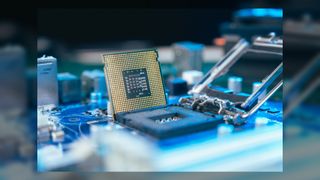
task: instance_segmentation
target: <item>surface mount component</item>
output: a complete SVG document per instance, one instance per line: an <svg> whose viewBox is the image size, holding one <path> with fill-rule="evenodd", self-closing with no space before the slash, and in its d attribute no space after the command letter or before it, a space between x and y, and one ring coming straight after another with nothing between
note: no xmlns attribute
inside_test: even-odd
<svg viewBox="0 0 320 180"><path fill-rule="evenodd" d="M103 61L105 64L105 70L108 92L114 114L152 107L165 105L167 104L161 75L160 66L156 50L143 50L139 51L135 51L103 54Z"/></svg>
<svg viewBox="0 0 320 180"><path fill-rule="evenodd" d="M64 104L65 103L80 102L81 100L81 83L80 79L76 76L70 73L59 73L58 76L58 83L59 95L59 99L60 103Z"/></svg>
<svg viewBox="0 0 320 180"><path fill-rule="evenodd" d="M140 131L159 139L168 138L185 134L192 133L212 128L217 127L218 124L224 123L222 116L217 115L213 116L210 116L203 113L197 112L177 106L166 106L162 107L150 108L130 112L118 113L116 119L126 126L134 128Z"/></svg>
<svg viewBox="0 0 320 180"><path fill-rule="evenodd" d="M37 98L38 106L47 105L54 104L52 105L58 106L58 90L57 69L57 59L51 56L44 56L42 57L37 59Z"/></svg>
<svg viewBox="0 0 320 180"><path fill-rule="evenodd" d="M105 76L103 71L95 69L96 70L87 70L83 71L81 75L82 87L82 93L85 98L87 98L91 96L91 93L95 93L94 94L100 93L102 97L106 97L108 96L106 84Z"/></svg>

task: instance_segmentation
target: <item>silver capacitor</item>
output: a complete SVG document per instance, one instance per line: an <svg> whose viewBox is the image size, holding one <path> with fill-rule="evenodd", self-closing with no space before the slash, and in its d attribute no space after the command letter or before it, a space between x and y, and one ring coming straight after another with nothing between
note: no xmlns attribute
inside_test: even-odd
<svg viewBox="0 0 320 180"><path fill-rule="evenodd" d="M38 83L37 90L37 98L38 106L49 105L53 105L57 106L59 105L58 90L57 67L57 59L51 56L41 56L43 57L37 59L37 85Z"/></svg>
<svg viewBox="0 0 320 180"><path fill-rule="evenodd" d="M237 94L241 92L242 90L242 83L243 79L241 77L233 76L231 77L229 77L228 80L228 89L232 90L233 92L233 94Z"/></svg>

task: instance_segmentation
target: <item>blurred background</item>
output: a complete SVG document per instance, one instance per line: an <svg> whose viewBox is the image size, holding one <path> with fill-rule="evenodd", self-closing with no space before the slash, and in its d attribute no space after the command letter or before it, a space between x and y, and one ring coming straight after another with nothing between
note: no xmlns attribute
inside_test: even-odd
<svg viewBox="0 0 320 180"><path fill-rule="evenodd" d="M191 46L204 46L199 51L202 57L195 57L192 61L203 61L203 66L199 68L195 65L189 69L198 70L206 73L240 38L244 38L249 41L259 35L265 36L274 31L278 36L282 36L282 13L281 9L246 9L240 10L235 8L233 9L154 9L41 9L38 10L38 30L39 36L37 40L38 46L38 57L47 54L55 57L59 57L58 66L58 71L63 73L67 71L79 77L84 70L103 69L103 65L101 62L101 54L107 52L140 49L156 48L159 54L159 60L161 64L162 74L166 83L171 79L181 75L182 71L188 70L188 68L182 67L178 67L175 55L176 47L186 47L192 50ZM244 77L244 91L250 94L251 90L252 82L259 81L272 71L280 62L281 58L267 55L263 56L249 54L237 63L231 70L229 75L236 75ZM227 81L226 77L218 80L217 84L226 87Z"/></svg>
<svg viewBox="0 0 320 180"><path fill-rule="evenodd" d="M320 23L318 4L315 0L309 0L302 2L295 0L267 1L262 2L240 1L234 2L231 8L213 9L208 8L194 10L188 9L41 9L28 15L22 14L2 14L0 21L0 49L1 115L0 146L1 162L0 177L4 179L9 178L14 179L23 177L27 179L66 179L72 177L87 179L105 179L106 174L91 176L91 174L57 173L35 174L36 142L36 74L35 63L36 58L44 54L59 57L59 73L71 69L73 74L78 75L85 69L93 69L102 68L100 57L101 52L123 49L158 47L164 77L169 78L180 72L172 66L173 61L172 44L187 40L206 45L204 57L205 68L210 69L239 36L251 39L255 32L263 33L271 30L283 36L285 42L284 75L285 84L283 89L284 113L285 117L284 142L284 173L263 175L259 174L188 174L134 174L112 174L106 177L137 178L150 178L156 176L160 179L173 179L179 176L186 177L201 176L201 179L210 179L214 176L224 178L276 178L315 179L320 176L318 169L320 145L318 140L320 136L319 109ZM248 56L246 62L250 60L250 67L240 62L238 69L232 69L231 73L243 75L254 74L254 78L260 79L273 69L279 60L261 60L257 62L255 57ZM242 9L255 8L258 7L284 7L284 19L280 21L275 17L268 17L243 13ZM256 79L247 79L244 83L248 85ZM259 71L258 67L266 67L266 72ZM224 86L226 81L222 80L217 82Z"/></svg>

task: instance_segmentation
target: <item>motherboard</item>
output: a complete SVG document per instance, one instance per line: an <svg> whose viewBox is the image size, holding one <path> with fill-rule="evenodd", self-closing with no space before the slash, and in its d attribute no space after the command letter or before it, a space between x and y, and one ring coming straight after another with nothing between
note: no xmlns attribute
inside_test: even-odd
<svg viewBox="0 0 320 180"><path fill-rule="evenodd" d="M150 49L114 52L102 54L101 69L83 71L80 77L67 72L57 74L57 57L45 56L38 59L38 85L38 89L46 93L38 94L38 100L42 100L38 106L37 159L38 171L76 170L83 171L175 171L282 171L283 121L282 100L274 97L282 85L282 62L261 81L252 83L251 93L243 91L243 79L247 77L229 76L228 71L246 53L275 55L282 58L282 39L272 34L266 37L257 37L252 44L243 39L237 43L216 63L206 71L202 71L197 62L201 61L201 52L205 46L182 42L173 45L177 66L173 65L178 73L175 77L165 78L161 64L157 58L162 55L155 49ZM227 87L223 87L218 83L221 76L226 76Z"/></svg>

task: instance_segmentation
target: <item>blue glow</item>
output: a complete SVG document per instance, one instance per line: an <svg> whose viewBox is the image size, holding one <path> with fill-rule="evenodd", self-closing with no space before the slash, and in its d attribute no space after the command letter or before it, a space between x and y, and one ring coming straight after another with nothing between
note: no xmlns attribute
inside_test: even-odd
<svg viewBox="0 0 320 180"><path fill-rule="evenodd" d="M255 8L251 9L242 9L236 12L235 15L239 17L247 17L251 16L258 17L268 17L281 18L283 17L283 13L282 9L263 8L262 8Z"/></svg>

